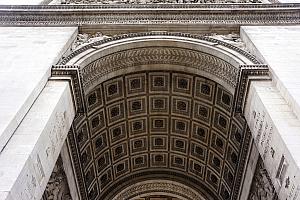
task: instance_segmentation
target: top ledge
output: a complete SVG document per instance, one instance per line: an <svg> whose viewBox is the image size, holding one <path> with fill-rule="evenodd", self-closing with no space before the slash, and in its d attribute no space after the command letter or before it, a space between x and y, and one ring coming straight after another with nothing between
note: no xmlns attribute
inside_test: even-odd
<svg viewBox="0 0 300 200"><path fill-rule="evenodd" d="M235 10L256 9L291 9L300 8L300 3L288 3L282 4L278 3L274 4L254 3L223 3L219 4L215 3L186 3L180 4L160 3L154 4L79 4L73 5L75 4L57 5L0 5L0 10L86 10L97 9L95 10L102 9L136 9L134 8L141 9L214 9L218 10L227 9Z"/></svg>

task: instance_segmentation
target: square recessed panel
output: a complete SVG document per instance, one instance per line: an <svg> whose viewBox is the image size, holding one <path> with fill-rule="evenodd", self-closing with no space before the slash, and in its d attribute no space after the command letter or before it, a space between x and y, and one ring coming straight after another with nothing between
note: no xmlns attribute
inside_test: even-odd
<svg viewBox="0 0 300 200"><path fill-rule="evenodd" d="M179 115L181 115L185 117L190 117L191 109L191 100L187 98L175 97L176 96L172 97L172 114Z"/></svg>
<svg viewBox="0 0 300 200"><path fill-rule="evenodd" d="M172 134L178 135L181 136L188 137L189 135L189 126L190 122L187 120L180 118L173 118L171 119L172 121Z"/></svg>
<svg viewBox="0 0 300 200"><path fill-rule="evenodd" d="M79 128L75 130L76 140L78 144L80 150L81 149L85 146L85 145L89 139L88 131L87 127L87 123L85 121Z"/></svg>
<svg viewBox="0 0 300 200"><path fill-rule="evenodd" d="M204 179L205 167L205 165L204 164L193 159L190 159L189 164L189 170L187 170L198 178L202 180Z"/></svg>
<svg viewBox="0 0 300 200"><path fill-rule="evenodd" d="M168 163L167 158L168 160L168 154L166 153L158 152L156 153L152 153L150 154L150 158L151 164L150 162L151 167L167 167Z"/></svg>
<svg viewBox="0 0 300 200"><path fill-rule="evenodd" d="M143 137L135 138L130 140L130 144L131 154L134 154L146 152L148 151L148 145L147 138L149 138L145 136Z"/></svg>
<svg viewBox="0 0 300 200"><path fill-rule="evenodd" d="M175 169L179 169L180 170L185 171L187 166L187 160L186 156L183 156L175 154L170 154L170 167Z"/></svg>
<svg viewBox="0 0 300 200"><path fill-rule="evenodd" d="M136 136L144 134L148 133L147 132L147 119L145 118L138 118L136 119L130 120L129 123L129 135L132 136Z"/></svg>
<svg viewBox="0 0 300 200"><path fill-rule="evenodd" d="M215 109L214 114L214 116L213 127L220 131L222 134L223 132L223 137L227 138L229 130L230 120L231 119L227 116L223 114L219 111Z"/></svg>
<svg viewBox="0 0 300 200"><path fill-rule="evenodd" d="M142 169L148 168L148 154L141 154L140 156L140 154L136 156L132 156L131 159L131 163L133 171L137 170Z"/></svg>
<svg viewBox="0 0 300 200"><path fill-rule="evenodd" d="M127 133L126 122L121 122L117 124L116 125L109 128L109 132L110 140L111 144L113 144L127 138Z"/></svg>
<svg viewBox="0 0 300 200"><path fill-rule="evenodd" d="M114 178L116 179L129 173L130 172L129 165L129 159L124 159L126 160L123 160L117 163L113 166L114 174Z"/></svg>
<svg viewBox="0 0 300 200"><path fill-rule="evenodd" d="M208 163L213 170L214 168L214 171L220 175L221 175L222 167L223 163L223 159L215 153L213 151L209 151Z"/></svg>
<svg viewBox="0 0 300 200"><path fill-rule="evenodd" d="M218 85L217 90L216 105L220 108L224 110L226 113L230 115L232 109L233 103L233 95L229 93L231 92L226 91L223 87L219 86Z"/></svg>
<svg viewBox="0 0 300 200"><path fill-rule="evenodd" d="M220 180L219 176L210 169L207 166L206 173L206 181L213 190L217 192L218 191L219 183L220 185Z"/></svg>
<svg viewBox="0 0 300 200"><path fill-rule="evenodd" d="M240 127L233 121L232 122L230 130L230 140L235 146L236 150L239 150L240 146L242 143L244 135L244 133Z"/></svg>
<svg viewBox="0 0 300 200"><path fill-rule="evenodd" d="M205 163L206 162L207 152L207 147L204 146L198 143L192 142L190 142L190 148L191 156L198 161Z"/></svg>
<svg viewBox="0 0 300 200"><path fill-rule="evenodd" d="M196 122L192 122L192 137L193 139L198 141L206 145L208 145L208 141L210 132L209 131L209 127L206 126L202 124Z"/></svg>
<svg viewBox="0 0 300 200"><path fill-rule="evenodd" d="M210 105L203 103L199 101L194 101L193 114L194 119L199 121L208 125L210 125L210 121L211 117L212 107Z"/></svg>
<svg viewBox="0 0 300 200"><path fill-rule="evenodd" d="M128 149L127 151L128 146L127 142L122 142L124 143L118 144L116 145L111 148L112 150L112 156L113 162L117 162L116 161L128 156Z"/></svg>
<svg viewBox="0 0 300 200"><path fill-rule="evenodd" d="M88 94L87 96L86 94L86 99L88 111L89 112L93 111L96 108L98 108L104 105L103 104L101 89L101 85L99 86Z"/></svg>
<svg viewBox="0 0 300 200"><path fill-rule="evenodd" d="M180 74L174 73L173 72L172 77L173 83L172 81L173 94L177 94L176 93L183 95L191 95L192 91L193 77L189 75L184 74Z"/></svg>
<svg viewBox="0 0 300 200"><path fill-rule="evenodd" d="M101 110L89 117L89 121L90 129L92 136L92 138L95 133L100 131L104 129L105 128L105 124L104 111L102 108Z"/></svg>
<svg viewBox="0 0 300 200"><path fill-rule="evenodd" d="M151 133L156 134L154 133L159 133L159 134L163 133L167 134L169 129L169 125L168 124L169 118L164 116L151 116L150 119L150 127L151 125L150 129Z"/></svg>
<svg viewBox="0 0 300 200"><path fill-rule="evenodd" d="M146 74L144 73L139 74L129 75L125 77L126 82L127 96L138 95L142 95L146 94Z"/></svg>
<svg viewBox="0 0 300 200"><path fill-rule="evenodd" d="M95 182L88 192L88 197L90 200L94 200L98 197L99 193L98 184L96 183Z"/></svg>
<svg viewBox="0 0 300 200"><path fill-rule="evenodd" d="M110 155L109 150L107 150L95 159L96 165L96 169L99 176L106 168L110 166L111 162L110 159Z"/></svg>
<svg viewBox="0 0 300 200"><path fill-rule="evenodd" d="M89 169L86 171L84 175L85 183L88 189L90 187L93 182L94 182L96 177L95 172L94 166L92 164Z"/></svg>
<svg viewBox="0 0 300 200"><path fill-rule="evenodd" d="M228 187L230 188L232 187L235 180L234 180L235 178L234 173L225 163L224 168L223 179Z"/></svg>
<svg viewBox="0 0 300 200"><path fill-rule="evenodd" d="M171 151L176 151L178 153L182 153L186 154L187 153L188 143L186 139L177 137L171 137Z"/></svg>
<svg viewBox="0 0 300 200"><path fill-rule="evenodd" d="M212 131L211 134L211 148L218 153L223 157L224 157L226 148L226 140L216 132L214 131Z"/></svg>
<svg viewBox="0 0 300 200"><path fill-rule="evenodd" d="M233 149L233 147L229 144L227 148L227 150L226 159L232 168L233 169L235 170L237 168L239 160L239 156L237 152Z"/></svg>
<svg viewBox="0 0 300 200"><path fill-rule="evenodd" d="M98 181L100 186L100 192L101 192L107 188L107 187L113 180L112 172L110 168L108 169L103 173L99 177Z"/></svg>
<svg viewBox="0 0 300 200"><path fill-rule="evenodd" d="M107 106L106 110L107 110L108 121L108 125L110 125L125 119L125 106L123 101L112 104L108 106Z"/></svg>
<svg viewBox="0 0 300 200"><path fill-rule="evenodd" d="M149 74L149 86L150 92L158 92L162 93L167 92L167 93L169 92L170 84L170 75L169 73L159 72L152 72L150 73Z"/></svg>
<svg viewBox="0 0 300 200"><path fill-rule="evenodd" d="M150 149L152 151L163 151L163 150L167 151L168 149L168 137L166 136L161 135L157 135L155 136L151 136L151 144L150 142L151 146Z"/></svg>
<svg viewBox="0 0 300 200"><path fill-rule="evenodd" d="M116 79L115 79L105 82L103 85L105 95L105 99L107 103L113 101L123 98L124 98L123 85L123 78L121 77Z"/></svg>
<svg viewBox="0 0 300 200"><path fill-rule="evenodd" d="M215 87L215 83L214 82L204 78L198 77L196 77L195 86L195 98L197 98L203 101L205 101L211 104L213 104L214 94Z"/></svg>
<svg viewBox="0 0 300 200"><path fill-rule="evenodd" d="M87 167L91 162L93 157L92 156L92 151L90 145L89 145L81 152L80 157L80 159L81 165L83 169L87 168Z"/></svg>
<svg viewBox="0 0 300 200"><path fill-rule="evenodd" d="M134 117L138 116L145 115L147 114L146 97L140 97L136 98L131 98L129 99L127 105L128 115L129 119L130 117Z"/></svg>
<svg viewBox="0 0 300 200"><path fill-rule="evenodd" d="M168 96L156 95L152 95L149 100L150 102L150 114L157 114L155 113L164 114L169 114L169 98Z"/></svg>
<svg viewBox="0 0 300 200"><path fill-rule="evenodd" d="M219 194L223 200L229 200L231 196L232 192L230 192L230 191L222 182L220 192Z"/></svg>
<svg viewBox="0 0 300 200"><path fill-rule="evenodd" d="M108 140L107 133L108 132L104 131L100 133L92 140L92 144L95 156L97 155L107 148L108 148L108 143L109 145Z"/></svg>

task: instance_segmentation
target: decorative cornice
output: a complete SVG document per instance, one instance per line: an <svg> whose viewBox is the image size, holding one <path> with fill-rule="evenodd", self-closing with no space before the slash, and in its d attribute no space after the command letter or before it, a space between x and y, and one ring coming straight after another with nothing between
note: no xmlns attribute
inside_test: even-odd
<svg viewBox="0 0 300 200"><path fill-rule="evenodd" d="M71 84L70 82L70 84L74 99L75 103L76 115L78 115L84 113L85 109L84 105L84 99L82 87L81 79L81 74L79 68L79 66L57 65L53 65L51 73L52 73L52 77L58 77L61 79L63 79L63 77L70 77Z"/></svg>
<svg viewBox="0 0 300 200"><path fill-rule="evenodd" d="M58 5L36 6L0 6L0 25L61 25L76 26L80 25L121 24L131 25L138 24L179 24L226 25L273 24L296 24L300 23L300 4L127 4L107 5L103 4L101 5Z"/></svg>
<svg viewBox="0 0 300 200"><path fill-rule="evenodd" d="M124 39L143 37L154 36L168 36L179 37L183 39L195 39L213 43L215 45L219 45L227 48L237 52L238 53L244 56L248 59L255 64L260 64L260 61L256 59L253 55L242 49L238 47L223 41L210 37L203 35L186 33L176 32L170 32L160 31L156 32L152 31L154 32L146 32L132 33L119 35L94 42L93 42L78 49L77 49L62 59L59 63L61 65L66 65L71 59L80 54L86 51L95 47L95 46L99 46L107 43Z"/></svg>
<svg viewBox="0 0 300 200"><path fill-rule="evenodd" d="M269 80L271 79L269 75L269 69L267 65L263 64L260 64L256 65L241 65L240 68L238 84L235 95L236 95L236 101L235 112L238 113L243 113L247 98L248 92L249 87L252 80Z"/></svg>
<svg viewBox="0 0 300 200"><path fill-rule="evenodd" d="M230 0L60 0L61 2L56 3L59 4L69 4L73 5L80 4L159 4L167 4L174 3L172 4L185 3L191 4L204 3L262 3L261 0L238 0L234 1Z"/></svg>

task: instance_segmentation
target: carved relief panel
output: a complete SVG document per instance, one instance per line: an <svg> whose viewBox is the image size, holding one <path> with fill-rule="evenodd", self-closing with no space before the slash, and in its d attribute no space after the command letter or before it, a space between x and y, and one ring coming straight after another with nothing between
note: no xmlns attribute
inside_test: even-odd
<svg viewBox="0 0 300 200"><path fill-rule="evenodd" d="M63 167L63 163L61 158L60 155L55 165L52 173L48 183L44 192L42 200L72 200L70 193L66 175Z"/></svg>

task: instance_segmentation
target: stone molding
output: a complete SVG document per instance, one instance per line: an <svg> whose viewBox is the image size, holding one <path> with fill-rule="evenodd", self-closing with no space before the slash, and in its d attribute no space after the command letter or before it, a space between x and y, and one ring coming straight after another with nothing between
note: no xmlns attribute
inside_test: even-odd
<svg viewBox="0 0 300 200"><path fill-rule="evenodd" d="M112 72L122 69L139 66L145 65L160 64L168 64L179 65L194 68L200 71L204 71L223 80L231 86L235 87L237 81L238 75L238 69L221 59L211 55L196 51L186 49L166 47L156 47L150 48L140 48L114 53L99 59L91 63L82 69L82 83L84 89L88 88L96 82L99 78L104 76Z"/></svg>
<svg viewBox="0 0 300 200"><path fill-rule="evenodd" d="M173 181L159 180L153 180L151 181L146 181L138 183L128 187L117 195L117 196L113 198L113 200L117 200L130 199L144 194L157 192L162 193L169 194L173 194L177 195L186 200L204 200L204 198L194 190L186 186Z"/></svg>
<svg viewBox="0 0 300 200"><path fill-rule="evenodd" d="M119 24L133 25L152 24L183 24L222 25L246 25L253 24L257 25L262 24L296 24L300 23L300 15L299 17L300 8L299 4L244 4L142 4L92 5L58 5L36 6L0 6L0 25L66 25L70 26L75 25L95 25L108 24L112 25ZM162 13L155 9L163 9Z"/></svg>
<svg viewBox="0 0 300 200"><path fill-rule="evenodd" d="M188 39L195 39L207 42L211 42L215 46L219 45L227 48L237 52L245 57L255 64L260 64L260 62L256 57L244 50L238 47L218 39L211 37L203 35L192 34L188 33L174 32L169 32L161 31L159 32L148 32L132 33L119 35L94 42L93 42L73 51L73 52L63 58L59 63L59 65L66 65L71 59L80 54L86 51L95 47L95 46L99 46L107 43L124 39L143 37L156 36L168 36L179 37L183 40Z"/></svg>
<svg viewBox="0 0 300 200"><path fill-rule="evenodd" d="M259 0L238 0L234 1L230 0L195 0L197 1L191 0L61 0L61 4L107 4L150 4L161 3L159 4L172 3L176 4L179 3L261 3L261 1Z"/></svg>
<svg viewBox="0 0 300 200"><path fill-rule="evenodd" d="M75 104L76 116L79 114L84 113L85 109L84 104L83 93L81 79L81 74L78 66L58 65L54 65L56 66L53 66L51 71L52 77L57 77L61 80L68 80L70 83L71 89L73 96L74 102Z"/></svg>
<svg viewBox="0 0 300 200"><path fill-rule="evenodd" d="M263 64L258 64L260 65L241 65L240 68L238 84L236 95L236 110L234 110L238 113L243 113L246 102L247 97L248 95L248 91L250 84L251 81L254 80L258 81L259 80L269 80L271 79L269 75L269 69L267 65Z"/></svg>

